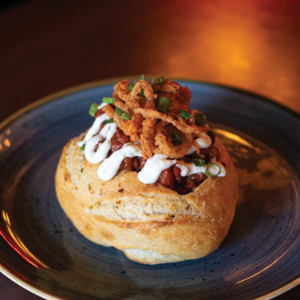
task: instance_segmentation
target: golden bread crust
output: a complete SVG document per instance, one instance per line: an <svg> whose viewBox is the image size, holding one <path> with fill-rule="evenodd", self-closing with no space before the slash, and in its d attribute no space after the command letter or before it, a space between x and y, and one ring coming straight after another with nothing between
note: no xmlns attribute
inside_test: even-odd
<svg viewBox="0 0 300 300"><path fill-rule="evenodd" d="M208 178L190 193L186 195L180 195L176 192L164 187L157 186L153 184L144 184L138 180L136 172L120 171L112 180L105 182L99 179L97 175L98 164L90 164L84 157L77 144L83 138L83 134L71 141L64 147L55 177L57 196L62 207L77 228L85 237L98 244L106 246L113 246L123 251L129 258L142 263L152 264L202 258L217 249L226 236L234 216L238 192L238 181L234 165L225 147L216 139L215 145L221 153L221 161L225 163L227 172L225 177Z"/></svg>

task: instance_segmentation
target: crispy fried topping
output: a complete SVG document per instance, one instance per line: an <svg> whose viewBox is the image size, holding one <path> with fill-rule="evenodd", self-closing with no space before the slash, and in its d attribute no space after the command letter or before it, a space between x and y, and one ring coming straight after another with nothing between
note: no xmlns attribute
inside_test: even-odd
<svg viewBox="0 0 300 300"><path fill-rule="evenodd" d="M141 136L142 154L145 159L152 157L152 154L155 148L155 131L156 119L154 118L146 118L148 119L144 119L143 124L142 132Z"/></svg>
<svg viewBox="0 0 300 300"><path fill-rule="evenodd" d="M205 127L195 125L195 115L198 111L189 109L192 96L188 87L182 87L177 83L172 80L168 79L161 83L154 85L147 81L140 78L132 84L127 80L120 81L114 87L113 97L116 99L114 104L106 105L104 108L105 113L117 123L121 130L134 142L141 141L142 149L142 154L145 159L152 157L154 153L164 154L171 158L180 158L186 155L189 148L194 144L199 154L200 150L198 144L193 140L205 130ZM170 103L166 114L162 113L157 110L157 104L162 97L168 98ZM171 137L172 132L175 132L184 138L183 143L179 145L173 145ZM125 120L119 117L115 112L116 107L128 112L131 116L130 120ZM186 110L192 116L185 121L179 114L179 110Z"/></svg>

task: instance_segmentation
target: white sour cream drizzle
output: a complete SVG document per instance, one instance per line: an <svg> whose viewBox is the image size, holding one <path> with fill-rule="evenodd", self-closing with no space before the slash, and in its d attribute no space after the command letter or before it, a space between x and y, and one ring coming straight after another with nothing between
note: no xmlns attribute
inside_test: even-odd
<svg viewBox="0 0 300 300"><path fill-rule="evenodd" d="M205 149L205 148L209 148L211 146L212 142L211 138L205 133L203 131L200 136L200 137L195 140L199 147ZM196 147L193 145L192 145L187 152L186 156L187 155L189 155L196 151Z"/></svg>
<svg viewBox="0 0 300 300"><path fill-rule="evenodd" d="M180 162L183 164L176 164L177 167L180 168L181 172L180 175L184 177L184 176L188 176L194 174L201 173L205 173L206 170L208 165L204 165L203 167L198 167L191 163L186 163ZM214 160L213 160L209 163L211 164L208 169L209 174L213 175L217 175L219 177L224 177L226 174L226 170L224 166L220 163ZM221 172L218 174L219 170Z"/></svg>
<svg viewBox="0 0 300 300"><path fill-rule="evenodd" d="M115 123L110 123L105 125L99 134L94 136L89 140L87 142L85 148L85 156L87 160L91 163L95 164L99 163L105 159L106 158L111 147L111 140L113 136L117 130L117 124ZM105 140L103 143L99 144L99 148L95 151L95 148L99 141L102 141Z"/></svg>
<svg viewBox="0 0 300 300"><path fill-rule="evenodd" d="M138 179L143 183L148 184L155 183L158 179L162 171L169 168L177 162L176 160L166 160L167 156L160 154L155 154L155 155L147 160L145 165L143 169L138 173Z"/></svg>
<svg viewBox="0 0 300 300"><path fill-rule="evenodd" d="M125 144L122 148L116 151L108 158L104 160L98 169L97 172L98 177L102 180L105 181L111 180L117 173L123 160L127 157L131 157L142 156L140 146L135 144Z"/></svg>
<svg viewBox="0 0 300 300"><path fill-rule="evenodd" d="M79 145L80 147L87 143L95 134L97 134L101 124L106 120L108 120L110 119L105 113L96 118L91 128L90 128L85 136L85 137L82 141L78 143L78 147Z"/></svg>
<svg viewBox="0 0 300 300"><path fill-rule="evenodd" d="M100 133L98 133L100 127L103 121L111 119L104 113L95 119L93 124L86 134L83 140L77 144L81 147L86 144L84 152L86 158L89 162L94 164L101 163L97 171L97 174L100 179L104 181L110 181L117 173L123 160L127 157L142 157L140 143L126 144L120 149L112 153L110 157L106 158L111 148L111 140L118 127L116 123L107 123L102 129ZM191 163L185 163L181 161L177 164L177 160L168 160L166 155L156 154L147 160L145 166L138 174L138 180L145 184L151 184L157 181L162 171L169 168L174 164L181 169L181 176L186 176L199 173L204 173L208 166L198 167ZM226 176L226 170L223 165L216 161L211 161L211 164L208 170L210 174L220 176ZM212 143L211 138L204 132L195 140L200 148L208 148ZM197 150L192 144L186 155L191 154ZM103 103L97 107L100 109L109 104L107 103ZM99 148L95 151L95 147L100 142L104 143L99 144ZM220 174L217 173L221 170Z"/></svg>

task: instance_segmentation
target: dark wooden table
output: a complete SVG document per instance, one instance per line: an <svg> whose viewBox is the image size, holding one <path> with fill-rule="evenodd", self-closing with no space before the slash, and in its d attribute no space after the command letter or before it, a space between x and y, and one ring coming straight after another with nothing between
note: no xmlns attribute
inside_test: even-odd
<svg viewBox="0 0 300 300"><path fill-rule="evenodd" d="M1 102L0 121L24 106L46 95L71 86L99 79L139 74L160 74L175 77L196 79L229 85L252 91L274 99L300 113L300 0L258 0L246 1L232 0L195 1L191 0L147 1L106 1L40 0L25 2L2 10L0 14L0 96ZM28 292L0 274L0 298L20 300L41 298ZM300 287L296 287L275 299L300 299Z"/></svg>

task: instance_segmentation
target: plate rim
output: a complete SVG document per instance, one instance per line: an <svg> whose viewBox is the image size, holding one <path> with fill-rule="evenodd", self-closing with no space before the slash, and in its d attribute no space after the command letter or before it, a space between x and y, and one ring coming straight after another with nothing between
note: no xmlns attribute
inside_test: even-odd
<svg viewBox="0 0 300 300"><path fill-rule="evenodd" d="M21 108L0 122L0 132L4 131L7 127L28 113L46 104L56 100L61 97L65 96L93 88L115 83L126 78L129 80L134 80L140 76L138 75L129 75L131 76L113 77L89 82L69 87L50 94L39 99ZM181 78L169 76L165 76L176 81L180 81L202 84L214 87L217 87L250 96L264 102L266 102L274 106L295 118L300 122L300 114L291 108L280 103L279 102L261 94L240 88L223 84L200 80L187 78ZM54 300L68 300L68 299L57 296L25 281L4 267L0 261L0 272L15 283L27 290L45 299ZM260 296L252 299L253 300L264 300L271 299L284 293L296 286L300 283L300 271L299 275L291 281L266 294ZM156 77L159 75L145 74L145 78Z"/></svg>

